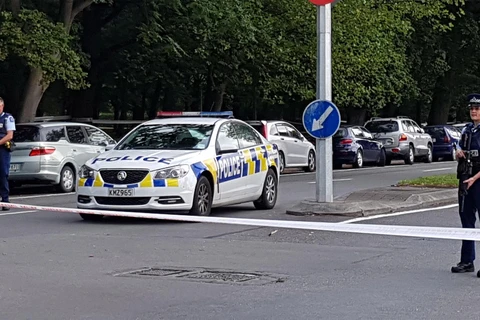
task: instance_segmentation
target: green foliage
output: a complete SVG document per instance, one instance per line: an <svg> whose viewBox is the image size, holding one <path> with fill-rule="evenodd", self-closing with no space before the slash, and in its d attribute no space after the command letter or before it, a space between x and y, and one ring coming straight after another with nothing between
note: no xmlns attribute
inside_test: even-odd
<svg viewBox="0 0 480 320"><path fill-rule="evenodd" d="M27 10L23 9L16 18L13 14L5 11L0 13L0 60L4 60L7 56L12 55L24 59L27 65L33 68L40 68L44 73L43 82L44 86L48 86L52 82L58 79L65 81L68 88L75 89L86 87L87 85L85 81L86 74L82 69L82 63L85 63L84 58L80 53L72 49L72 44L76 38L67 34L64 27L61 23L54 23L43 13L36 10Z"/></svg>

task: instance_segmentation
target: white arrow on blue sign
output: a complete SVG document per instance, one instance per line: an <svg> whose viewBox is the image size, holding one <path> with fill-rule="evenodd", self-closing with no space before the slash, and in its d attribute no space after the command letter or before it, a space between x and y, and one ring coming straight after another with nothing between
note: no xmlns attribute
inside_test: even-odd
<svg viewBox="0 0 480 320"><path fill-rule="evenodd" d="M339 110L332 102L325 100L315 100L308 105L304 111L303 116L303 124L307 132L313 137L318 139L322 139L330 137L336 133L341 123L341 116Z"/></svg>

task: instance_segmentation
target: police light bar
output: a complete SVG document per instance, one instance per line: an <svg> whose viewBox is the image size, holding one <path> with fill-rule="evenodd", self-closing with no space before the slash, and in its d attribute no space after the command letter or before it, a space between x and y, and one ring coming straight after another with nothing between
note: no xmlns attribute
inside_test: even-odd
<svg viewBox="0 0 480 320"><path fill-rule="evenodd" d="M208 112L204 111L200 112L201 111L161 111L157 112L157 118L166 117L210 117L229 118L233 118L233 111Z"/></svg>

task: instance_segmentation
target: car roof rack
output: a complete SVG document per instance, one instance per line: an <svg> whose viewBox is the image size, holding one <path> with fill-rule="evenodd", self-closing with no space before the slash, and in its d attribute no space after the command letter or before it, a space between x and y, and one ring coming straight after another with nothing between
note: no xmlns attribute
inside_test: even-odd
<svg viewBox="0 0 480 320"><path fill-rule="evenodd" d="M208 117L229 118L234 118L233 113L233 111L221 111L217 112L199 111L161 111L157 112L157 118L172 117Z"/></svg>
<svg viewBox="0 0 480 320"><path fill-rule="evenodd" d="M407 116L398 116L395 118L400 119L411 119Z"/></svg>

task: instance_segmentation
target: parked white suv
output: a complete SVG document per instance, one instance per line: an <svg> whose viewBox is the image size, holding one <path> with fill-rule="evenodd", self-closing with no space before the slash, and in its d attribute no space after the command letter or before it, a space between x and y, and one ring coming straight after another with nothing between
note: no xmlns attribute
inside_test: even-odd
<svg viewBox="0 0 480 320"><path fill-rule="evenodd" d="M280 162L279 167L281 173L283 173L285 168L302 167L306 171L311 172L315 171L315 159L316 155L315 150L315 146L302 135L294 126L287 122L275 120L263 120L259 121L245 121L253 127L269 141L277 145L279 152L279 158Z"/></svg>
<svg viewBox="0 0 480 320"><path fill-rule="evenodd" d="M116 144L116 141L103 131L91 125L71 122L47 122L43 123L23 123L17 124L13 139L16 146L11 156L9 182L15 187L23 184L50 183L56 185L60 192L71 192L75 190L76 178L79 168L88 160L105 151L107 146Z"/></svg>
<svg viewBox="0 0 480 320"><path fill-rule="evenodd" d="M416 159L423 159L424 162L432 162L433 154L433 141L431 136L427 133L413 120L403 116L399 116L394 118L379 118L375 117L366 122L365 126L373 135L375 140L382 142L385 148L387 157L386 164L390 164L392 160L404 160L406 164L413 164Z"/></svg>

